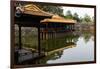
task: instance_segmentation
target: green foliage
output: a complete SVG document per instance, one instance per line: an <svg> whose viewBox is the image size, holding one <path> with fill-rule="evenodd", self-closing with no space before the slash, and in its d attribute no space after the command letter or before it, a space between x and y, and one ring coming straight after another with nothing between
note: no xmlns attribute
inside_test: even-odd
<svg viewBox="0 0 100 69"><path fill-rule="evenodd" d="M69 9L66 13L65 18L69 19L73 19L73 16L70 10Z"/></svg>
<svg viewBox="0 0 100 69"><path fill-rule="evenodd" d="M63 10L61 6L51 6L47 5L49 6L45 5L38 5L39 8L45 11L50 13L60 15L58 16L63 16Z"/></svg>
<svg viewBox="0 0 100 69"><path fill-rule="evenodd" d="M36 49L38 45L38 32L36 28L29 28L25 27L25 29L23 26L21 33L22 33L21 36L22 40L21 38L22 45L23 47L34 48ZM18 28L15 28L16 32L15 30L15 44L18 45L19 43L19 34L18 30L19 32Z"/></svg>
<svg viewBox="0 0 100 69"><path fill-rule="evenodd" d="M78 13L75 12L73 15L69 9L66 13L66 16L65 14L64 18L69 19L73 19L80 23L91 23L92 22L93 24L94 20L94 17L91 18L87 13L84 17L79 17Z"/></svg>
<svg viewBox="0 0 100 69"><path fill-rule="evenodd" d="M80 22L80 19L78 14L76 13L74 13L73 18L75 20L78 22Z"/></svg>
<svg viewBox="0 0 100 69"><path fill-rule="evenodd" d="M86 14L83 19L84 20L82 21L87 23L92 22L91 17L90 16Z"/></svg>
<svg viewBox="0 0 100 69"><path fill-rule="evenodd" d="M94 15L92 18L92 23L94 23Z"/></svg>

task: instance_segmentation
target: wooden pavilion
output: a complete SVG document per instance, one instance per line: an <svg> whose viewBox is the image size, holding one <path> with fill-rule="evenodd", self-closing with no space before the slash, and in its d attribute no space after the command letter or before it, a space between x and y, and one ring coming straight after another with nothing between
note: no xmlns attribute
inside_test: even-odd
<svg viewBox="0 0 100 69"><path fill-rule="evenodd" d="M74 20L67 20L62 17L59 17L61 16L51 14L40 9L35 5L31 4L29 4L27 5L22 6L20 4L17 8L15 5L15 15L14 20L15 24L17 24L19 28L19 43L18 47L19 46L17 51L22 49L22 41L21 34L22 36L21 31L22 31L21 28L24 27L36 27L38 30L38 55L41 55L41 52L40 39L43 35L44 37L45 35L45 39L46 37L46 33L53 32L53 33L56 32L64 32L69 29L69 30L73 30L74 28L74 24L77 22ZM42 34L42 36L39 34L43 33ZM22 52L26 52L25 50Z"/></svg>
<svg viewBox="0 0 100 69"><path fill-rule="evenodd" d="M22 34L21 33L22 29L20 28L25 27L36 27L38 30L38 42L37 40L38 44L38 54L40 57L41 53L40 55L41 51L40 42L40 33L39 35L40 29L40 21L46 18L50 18L53 16L51 14L41 10L35 5L31 4L29 4L27 5L22 6L20 4L17 8L15 5L15 11L14 9L15 12L14 23L18 25L19 29L19 43L18 41L19 44L17 49L17 51L15 47L15 56L17 63L19 58L18 55L19 57L19 53L20 55L25 53L29 53L31 54L27 56L32 56L32 53L29 51L23 49L22 44L22 37L21 39ZM31 57L29 58L24 58L25 60L32 59L35 57Z"/></svg>
<svg viewBox="0 0 100 69"><path fill-rule="evenodd" d="M52 16L52 15L39 9L36 5L30 4L20 7L16 7L15 20L15 25L16 23L19 27L19 48L21 49L22 48L21 45L21 27L34 27L38 28L38 39L39 37L40 25L40 21L44 19L45 18L51 18ZM39 47L39 49L40 49L40 48Z"/></svg>
<svg viewBox="0 0 100 69"><path fill-rule="evenodd" d="M40 32L42 37L40 38L44 39L48 39L46 38L48 37L50 36L46 34L48 33L52 33L51 34L53 37L53 33L64 33L70 31L74 31L75 29L76 20L70 19L66 19L58 15L53 15L52 18L47 18L43 20L41 20L41 24L43 24L40 26L45 25L45 26L43 29L41 26L41 31Z"/></svg>

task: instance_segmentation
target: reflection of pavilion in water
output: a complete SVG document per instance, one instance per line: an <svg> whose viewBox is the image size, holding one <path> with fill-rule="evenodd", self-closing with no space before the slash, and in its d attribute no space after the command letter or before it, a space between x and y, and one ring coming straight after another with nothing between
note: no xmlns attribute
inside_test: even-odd
<svg viewBox="0 0 100 69"><path fill-rule="evenodd" d="M60 51L61 51L68 48L72 48L76 46L76 44L75 44L78 38L78 36L76 36L72 33L74 32L68 32L66 33L58 33L52 38L47 39L45 40L41 40L41 44L40 44L42 48L43 51L45 51L46 55L49 55L55 52ZM61 35L62 34L63 36L59 36L59 34ZM49 34L49 33L48 32L48 34Z"/></svg>
<svg viewBox="0 0 100 69"><path fill-rule="evenodd" d="M62 56L63 52L65 49L73 48L76 47L76 43L78 40L79 36L72 34L72 32L62 33L62 34L66 34L65 36L63 36L62 37L60 36L60 37L57 37L57 38L55 37L55 38L49 38L49 39L43 40L41 42L42 51L44 51L46 56L44 58L42 58L42 60L40 59L35 61L38 62L40 64L40 63L44 63L44 64L47 63L48 60L55 60L55 59L58 59L61 58L61 56ZM56 36L60 34L56 34ZM68 35L67 33L69 33ZM61 33L60 33L61 34Z"/></svg>
<svg viewBox="0 0 100 69"><path fill-rule="evenodd" d="M19 28L19 46L17 50L15 48L15 58L18 58L15 60L21 62L28 60L35 59L33 58L38 58L42 55L40 54L44 55L45 52L45 56L46 55L50 54L49 55L59 51L59 52L65 50L63 49L75 47L75 43L74 41L76 40L76 36L73 35L74 28L74 24L77 22L74 20L68 20L61 17L57 15L55 16L49 13L45 12L41 10L37 7L34 5L27 5L22 8L18 7L20 8L17 8L17 10L16 15L17 14L15 17L15 24L17 24ZM37 35L38 42L37 40L38 44L37 49L36 48L36 53L34 53L28 50L24 49L23 49L22 45L21 34L22 27L34 27L38 29L38 37ZM72 34L68 35L70 31L70 33ZM17 12L21 12L19 13L17 13Z"/></svg>

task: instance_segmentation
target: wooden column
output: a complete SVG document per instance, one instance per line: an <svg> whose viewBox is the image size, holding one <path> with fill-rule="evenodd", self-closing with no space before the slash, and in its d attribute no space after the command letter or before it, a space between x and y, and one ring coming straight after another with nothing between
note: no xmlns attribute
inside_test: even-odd
<svg viewBox="0 0 100 69"><path fill-rule="evenodd" d="M73 29L73 23L72 25L72 31Z"/></svg>
<svg viewBox="0 0 100 69"><path fill-rule="evenodd" d="M73 31L74 29L74 23L73 25Z"/></svg>
<svg viewBox="0 0 100 69"><path fill-rule="evenodd" d="M73 31L75 28L74 27L74 23L73 26Z"/></svg>
<svg viewBox="0 0 100 69"><path fill-rule="evenodd" d="M70 32L71 30L71 24L70 26Z"/></svg>
<svg viewBox="0 0 100 69"><path fill-rule="evenodd" d="M70 29L70 25L67 25L68 29L69 32Z"/></svg>
<svg viewBox="0 0 100 69"><path fill-rule="evenodd" d="M38 55L40 56L41 55L41 51L40 40L40 22L38 25Z"/></svg>
<svg viewBox="0 0 100 69"><path fill-rule="evenodd" d="M44 38L46 41L46 24L45 27Z"/></svg>
<svg viewBox="0 0 100 69"><path fill-rule="evenodd" d="M72 30L72 24L71 26L71 32Z"/></svg>
<svg viewBox="0 0 100 69"><path fill-rule="evenodd" d="M70 31L71 29L71 24L70 26Z"/></svg>
<svg viewBox="0 0 100 69"><path fill-rule="evenodd" d="M48 39L48 23L46 27L47 30L46 35L46 39Z"/></svg>
<svg viewBox="0 0 100 69"><path fill-rule="evenodd" d="M43 31L42 29L41 35L42 41L43 39Z"/></svg>
<svg viewBox="0 0 100 69"><path fill-rule="evenodd" d="M73 23L72 25L72 31L73 29Z"/></svg>
<svg viewBox="0 0 100 69"><path fill-rule="evenodd" d="M46 25L46 36L45 34L47 40L47 23Z"/></svg>
<svg viewBox="0 0 100 69"><path fill-rule="evenodd" d="M22 49L21 42L21 26L19 24L19 49Z"/></svg>

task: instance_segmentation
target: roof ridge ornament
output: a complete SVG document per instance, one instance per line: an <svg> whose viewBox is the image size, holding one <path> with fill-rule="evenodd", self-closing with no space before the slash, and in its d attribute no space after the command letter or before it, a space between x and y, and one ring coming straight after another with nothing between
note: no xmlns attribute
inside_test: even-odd
<svg viewBox="0 0 100 69"><path fill-rule="evenodd" d="M18 4L18 6L16 8L15 16L18 17L22 16L21 15L22 12L23 14L24 8L21 4Z"/></svg>

